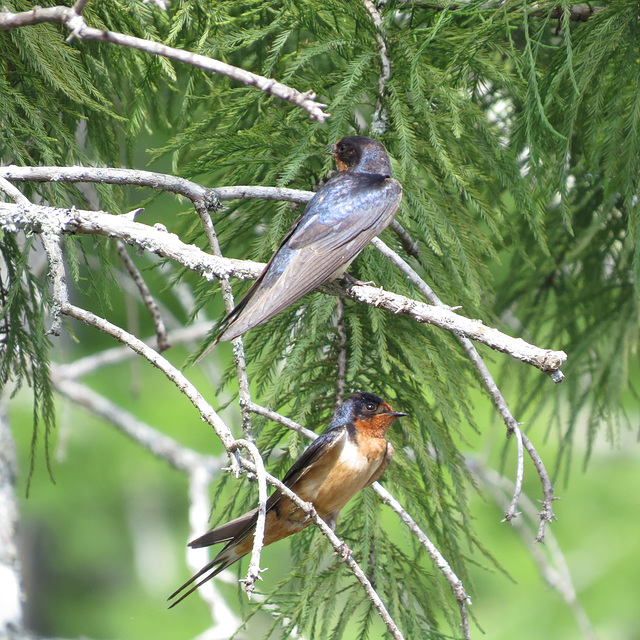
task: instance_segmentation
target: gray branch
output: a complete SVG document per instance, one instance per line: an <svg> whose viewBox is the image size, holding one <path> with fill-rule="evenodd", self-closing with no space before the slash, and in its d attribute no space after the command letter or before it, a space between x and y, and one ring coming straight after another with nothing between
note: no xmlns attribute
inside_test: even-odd
<svg viewBox="0 0 640 640"><path fill-rule="evenodd" d="M44 229L40 237L48 259L49 265L49 277L52 284L53 299L52 304L52 309L53 321L48 333L59 337L62 324L62 308L69 301L69 296L66 281L66 277L62 252L60 245L60 236L53 231L48 229Z"/></svg>
<svg viewBox="0 0 640 640"><path fill-rule="evenodd" d="M100 235L118 238L136 247L175 261L209 280L232 276L242 279L256 279L263 269L265 264L248 261L237 260L208 255L195 246L184 244L176 235L138 223L121 216L114 216L104 212L63 209L34 205L26 206L0 202L0 227L8 232L24 231L42 234L44 224L60 233ZM564 352L542 349L519 338L511 337L485 325L481 321L460 316L449 308L430 305L378 288L367 285L340 284L335 282L320 288L323 292L347 298L395 313L402 313L421 323L427 323L479 342L547 372L562 376L560 369L567 357Z"/></svg>
<svg viewBox="0 0 640 640"><path fill-rule="evenodd" d="M536 541L543 541L546 523L552 521L554 517L552 506L554 499L554 489L542 460L534 446L521 430L519 425L513 416L502 394L484 361L471 341L465 336L456 334L456 336L480 374L482 382L489 393L507 428L507 438L513 433L516 433L518 451L517 458L517 478L513 497L510 506L505 515L505 521L511 521L517 514L516 509L522 488L524 470L523 451L523 445L527 451L535 466L541 482L544 498L540 514L540 525ZM376 248L400 269L432 304L440 307L446 308L435 293L406 262L377 237L372 242ZM557 382L562 380L562 372L558 369L552 375L552 379Z"/></svg>
<svg viewBox="0 0 640 640"><path fill-rule="evenodd" d="M252 429L251 414L249 407L252 401L250 393L243 338L238 336L233 342L233 354L238 384L239 403L242 416L242 427L246 438L251 442L255 441ZM222 258L223 254L209 213L205 197L194 201L194 205L199 216L211 251L216 256ZM228 277L220 280L221 289L225 306L227 313L231 312L235 305L232 288ZM216 344L212 343L197 360L202 359Z"/></svg>
<svg viewBox="0 0 640 640"><path fill-rule="evenodd" d="M70 31L70 38L91 39L132 48L154 55L161 56L218 74L223 75L248 86L253 86L276 97L287 101L306 110L313 119L322 122L330 116L322 110L327 106L315 101L316 94L311 91L303 93L276 81L205 56L167 46L160 43L103 29L98 29L88 26L82 16L71 7L64 6L42 7L34 6L31 10L20 13L13 13L4 8L0 13L0 31L13 29L46 22L63 24Z"/></svg>
<svg viewBox="0 0 640 640"><path fill-rule="evenodd" d="M258 579L262 580L261 575L260 562L261 552L264 545L265 530L266 524L266 507L268 498L267 491L266 472L262 458L259 451L253 441L242 439L238 439L235 444L244 448L248 451L252 458L258 483L258 515L254 535L254 542L250 561L246 578L242 581L249 600L250 600L255 589L255 583Z"/></svg>
<svg viewBox="0 0 640 640"><path fill-rule="evenodd" d="M170 344L167 337L167 331L160 311L141 273L134 262L128 254L124 242L118 241L116 246L119 255L129 274L137 287L140 294L141 298L151 317L154 325L158 349L161 352L169 348Z"/></svg>
<svg viewBox="0 0 640 640"><path fill-rule="evenodd" d="M379 12L372 0L362 0L363 4L370 15L377 30L376 37L381 64L381 72L378 81L378 97L375 109L371 119L371 132L375 135L381 135L385 133L387 116L386 111L383 107L383 99L387 83L391 76L391 66L387 51L383 21Z"/></svg>

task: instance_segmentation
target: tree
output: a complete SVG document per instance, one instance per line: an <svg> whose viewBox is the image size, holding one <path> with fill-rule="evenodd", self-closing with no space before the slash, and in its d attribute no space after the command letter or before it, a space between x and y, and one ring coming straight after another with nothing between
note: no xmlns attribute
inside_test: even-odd
<svg viewBox="0 0 640 640"><path fill-rule="evenodd" d="M33 391L32 472L42 424L47 465L54 422L55 392L107 418L188 475L201 504L209 482L215 480L214 496L228 498L215 517L231 517L256 504L255 484L220 472L224 459L201 456L153 430L76 378L110 358L123 358L126 351L102 351L82 324L112 336L164 372L213 428L236 475L249 469L264 493L263 457L278 478L328 420L335 404L357 389L372 390L412 415L390 435L398 454L375 492L363 491L336 532L354 551L346 566L326 568L326 557L304 532L292 540L294 568L268 595L276 633L342 638L353 615L360 620L357 637L366 637L379 613L392 637L439 637L445 628L468 638L468 549L489 556L486 543L474 534L468 489L490 477L470 467L459 446L467 427L478 428L468 388L483 388L505 422L507 438L516 442L517 471L506 520L517 517L527 452L540 478L541 511L536 539L541 541L553 516L553 481L567 468L578 419L586 414L590 444L603 420L613 426L620 420L620 394L630 384L629 359L637 347L638 142L637 5L627 0L594 7L526 3L324 2L179 3L168 8L128 2L97 5L80 1L71 7L12 4L0 14L3 81L0 188L12 202L1 203L4 341L1 367L6 393L28 382ZM231 278L255 279L261 267L245 258L267 259L307 200L332 168L324 146L355 130L382 140L405 194L396 225L362 253L349 273L377 285L331 284L303 299L234 346L233 360L216 379L217 402L207 401L191 373L162 355L168 345L203 338L213 323L208 319L168 335L162 320L172 314L180 325L217 317L234 304ZM560 447L553 474L514 417L539 414L545 402L554 404ZM122 263L158 336L155 349L141 340L149 320L138 331L124 330L124 308L137 304L120 294ZM58 334L77 331L80 349L67 364L48 361ZM495 368L504 378L501 392L472 341L506 352ZM147 217L163 191L180 195L180 216ZM238 399L243 435L237 439L216 409ZM409 528L400 543L391 536L382 503L390 505ZM244 586L251 595L261 566L255 556ZM138 166L169 161L171 174L138 170ZM150 187L153 195L142 203L129 186ZM563 378L567 376L563 397L549 389ZM316 517L337 550L342 544ZM149 143L156 146L144 159L138 150ZM132 259L125 244L143 253Z"/></svg>

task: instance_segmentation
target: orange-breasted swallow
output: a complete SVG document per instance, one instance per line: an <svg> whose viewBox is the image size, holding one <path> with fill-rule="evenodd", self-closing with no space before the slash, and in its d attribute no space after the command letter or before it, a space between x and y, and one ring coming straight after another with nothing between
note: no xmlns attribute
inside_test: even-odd
<svg viewBox="0 0 640 640"><path fill-rule="evenodd" d="M388 466L393 454L393 445L385 439L385 434L395 419L408 414L395 411L379 397L371 393L359 392L352 396L336 410L328 429L310 445L288 471L282 482L303 500L312 503L317 513L331 528L335 526L341 510L354 495L377 480ZM204 583L252 551L257 517L257 508L209 532L189 543L189 547L198 548L226 542L225 546L211 561L170 596L169 600L180 596L171 606L175 606ZM301 509L277 490L267 500L264 545L268 545L301 531L312 523ZM195 582L187 592L183 591Z"/></svg>
<svg viewBox="0 0 640 640"><path fill-rule="evenodd" d="M390 160L382 143L360 136L346 136L333 146L334 155L339 171L315 195L291 228L262 273L244 297L220 324L225 327L214 343L231 340L269 319L317 287L342 275L354 259L370 241L390 224L401 200L402 190L400 183L392 178Z"/></svg>

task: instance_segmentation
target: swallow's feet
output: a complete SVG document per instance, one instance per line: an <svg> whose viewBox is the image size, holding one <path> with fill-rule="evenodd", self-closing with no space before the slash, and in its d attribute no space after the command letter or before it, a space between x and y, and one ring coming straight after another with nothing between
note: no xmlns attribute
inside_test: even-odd
<svg viewBox="0 0 640 640"><path fill-rule="evenodd" d="M342 562L346 561L348 557L352 554L352 550L348 546L346 543L342 542L340 546L340 550L335 550L333 556L340 556Z"/></svg>
<svg viewBox="0 0 640 640"><path fill-rule="evenodd" d="M310 503L310 508L308 512L306 513L305 522L314 518L318 515L316 510L312 503L311 505Z"/></svg>
<svg viewBox="0 0 640 640"><path fill-rule="evenodd" d="M348 274L349 273L345 273L337 280L342 283L346 286L365 286L367 285L372 286L376 285L374 281L361 281Z"/></svg>

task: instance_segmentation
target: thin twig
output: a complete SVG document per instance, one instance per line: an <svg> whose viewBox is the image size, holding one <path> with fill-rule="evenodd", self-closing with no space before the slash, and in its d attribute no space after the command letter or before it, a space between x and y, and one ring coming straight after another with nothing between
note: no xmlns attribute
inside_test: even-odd
<svg viewBox="0 0 640 640"><path fill-rule="evenodd" d="M550 480L548 473L540 456L534 446L525 434L522 433L523 444L529 455L541 479L544 498L541 504L541 509L539 513L539 526L537 535L535 539L538 542L544 543L546 524L553 521L555 518L553 511L553 501L558 499L554 497L554 487Z"/></svg>
<svg viewBox="0 0 640 640"><path fill-rule="evenodd" d="M185 245L176 235L118 216L114 216L103 212L59 209L37 205L21 206L9 203L0 203L0 227L12 233L20 229L34 233L42 233L44 222L59 233L77 233L117 237L132 245L175 261L209 279L233 276L243 279L257 278L265 264L224 258L206 254L193 245ZM548 373L557 372L566 360L565 352L542 349L488 327L480 321L461 316L447 308L430 305L368 285L340 284L336 282L318 288L323 292L347 298L395 313L402 313L419 322L424 322L483 343Z"/></svg>
<svg viewBox="0 0 640 640"><path fill-rule="evenodd" d="M123 242L117 241L116 246L118 254L138 289L143 302L146 307L153 322L156 335L158 350L162 352L170 347L170 344L167 337L167 331L162 316L156 303L141 273L129 255Z"/></svg>
<svg viewBox="0 0 640 640"><path fill-rule="evenodd" d="M273 421L278 422L291 429L312 440L316 439L319 435L314 432L297 423L289 418L278 413L272 410L252 402L249 409L254 413L261 415Z"/></svg>
<svg viewBox="0 0 640 640"><path fill-rule="evenodd" d="M322 110L327 106L315 101L315 94L311 91L302 93L286 85L209 57L170 47L157 42L107 30L89 27L81 16L72 7L60 6L42 8L37 6L30 10L20 13L13 13L5 9L0 12L0 31L47 22L61 23L70 31L70 37L82 39L91 39L132 48L154 55L161 56L215 73L223 75L248 86L253 86L276 97L287 101L306 110L314 120L322 122L330 116Z"/></svg>
<svg viewBox="0 0 640 640"><path fill-rule="evenodd" d="M386 111L383 107L383 101L386 85L391 75L391 67L385 40L385 32L382 18L375 5L371 0L361 0L371 17L376 29L376 36L381 64L381 72L378 81L378 97L375 109L371 119L371 133L375 135L381 135L385 133L387 122L387 116Z"/></svg>
<svg viewBox="0 0 640 640"><path fill-rule="evenodd" d="M409 256L418 257L420 253L417 241L413 239L407 230L394 218L391 223L389 228L393 230L397 235L401 243L403 249Z"/></svg>
<svg viewBox="0 0 640 640"><path fill-rule="evenodd" d="M522 432L517 422L511 413L507 403L482 358L475 347L467 337L456 333L456 336L480 374L482 382L489 393L507 428L507 438L513 433L517 433L518 451L518 459L517 476L521 479L516 484L516 488L510 508L505 516L505 520L509 521L515 517L517 503L522 486L523 465L522 454L522 445L524 445L535 466L541 481L544 498L540 515L540 527L536 541L543 541L546 523L554 519L552 507L553 499L553 486L543 463L534 446ZM378 238L373 238L372 243L377 249L399 268L431 303L437 306L444 306L436 294L404 260L394 252L382 241Z"/></svg>
<svg viewBox="0 0 640 640"><path fill-rule="evenodd" d="M238 384L238 393L242 419L242 428L247 440L255 442L252 428L251 413L248 407L252 402L250 393L245 354L242 337L238 337L233 342L233 354ZM207 202L202 198L193 202L200 218L211 251L215 256L224 257L208 210ZM229 278L220 278L220 284L226 311L231 312L235 306L233 293ZM200 359L205 356L213 347L213 343L201 354Z"/></svg>
<svg viewBox="0 0 640 640"><path fill-rule="evenodd" d="M246 449L251 456L255 467L255 472L258 483L258 513L254 535L254 542L250 561L246 578L242 581L249 600L250 600L255 589L255 583L258 579L262 580L260 574L263 570L260 569L260 561L261 553L264 543L266 520L266 506L268 498L267 490L266 473L263 460L257 448L253 442L246 439L237 439L236 444Z"/></svg>
<svg viewBox="0 0 640 640"><path fill-rule="evenodd" d="M516 481L514 484L514 490L511 502L505 513L504 521L510 522L519 515L517 509L522 490L524 475L524 462L522 430L517 426L514 431L517 445L517 464Z"/></svg>

